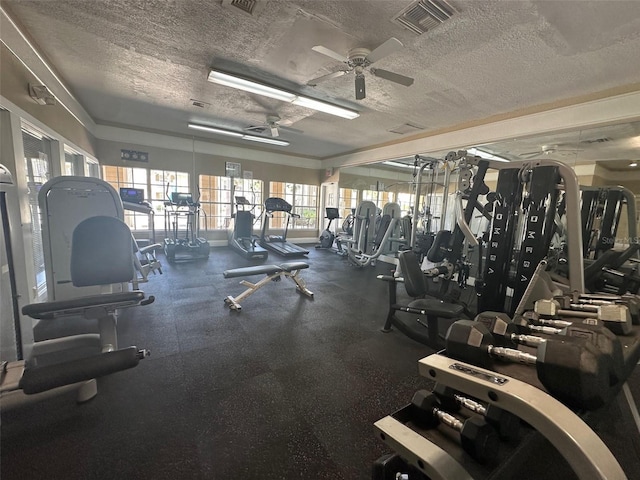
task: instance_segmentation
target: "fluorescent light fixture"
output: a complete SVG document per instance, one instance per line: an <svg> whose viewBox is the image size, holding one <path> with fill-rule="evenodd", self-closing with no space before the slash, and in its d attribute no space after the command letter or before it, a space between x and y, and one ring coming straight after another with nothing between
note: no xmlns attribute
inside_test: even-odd
<svg viewBox="0 0 640 480"><path fill-rule="evenodd" d="M299 96L292 102L296 105L308 108L349 119L354 119L359 117L359 113L354 111L331 104L306 97Z"/></svg>
<svg viewBox="0 0 640 480"><path fill-rule="evenodd" d="M492 160L500 162L510 162L510 160L478 149L474 147L470 147L472 148L467 149L467 153L480 157L487 160Z"/></svg>
<svg viewBox="0 0 640 480"><path fill-rule="evenodd" d="M637 167L638 165L638 163L634 161L635 162L630 163L629 166L630 167Z"/></svg>
<svg viewBox="0 0 640 480"><path fill-rule="evenodd" d="M211 70L208 76L208 80L212 82L264 96L287 102L293 102L297 95L285 91L264 85L260 83L256 82L215 70Z"/></svg>
<svg viewBox="0 0 640 480"><path fill-rule="evenodd" d="M252 135L248 135L238 132L218 128L204 125L189 123L187 128L223 135L230 136L241 139L251 141L264 143L282 146L286 146L290 145L290 142L282 140L265 137L261 137Z"/></svg>
<svg viewBox="0 0 640 480"><path fill-rule="evenodd" d="M208 76L208 81L253 93L315 110L349 119L353 119L359 117L359 113L339 106L299 95L280 89L268 86L261 83L257 82L216 70L211 70Z"/></svg>
<svg viewBox="0 0 640 480"><path fill-rule="evenodd" d="M291 144L287 141L272 138L255 136L251 135L243 135L241 139L257 142L282 146L287 146Z"/></svg>
<svg viewBox="0 0 640 480"><path fill-rule="evenodd" d="M226 130L208 126L189 123L188 128L224 135L226 135L240 138L243 137L242 133Z"/></svg>
<svg viewBox="0 0 640 480"><path fill-rule="evenodd" d="M392 166L409 169L414 169L414 165L411 165L394 161L384 161L383 164L386 165Z"/></svg>

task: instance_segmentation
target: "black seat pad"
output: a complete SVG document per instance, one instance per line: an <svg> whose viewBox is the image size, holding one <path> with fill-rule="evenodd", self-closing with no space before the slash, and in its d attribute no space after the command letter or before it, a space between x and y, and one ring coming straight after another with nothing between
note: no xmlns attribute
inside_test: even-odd
<svg viewBox="0 0 640 480"><path fill-rule="evenodd" d="M144 292L136 290L136 291L96 295L81 297L73 299L30 304L23 307L22 313L36 319L49 319L54 318L55 313L74 310L81 310L92 307L115 305L125 303L136 303L144 300L145 296Z"/></svg>
<svg viewBox="0 0 640 480"><path fill-rule="evenodd" d="M457 304L447 303L437 299L418 299L409 303L409 306L421 309L426 311L428 315L433 315L441 318L445 318L449 319L458 317L462 314L464 310L463 306Z"/></svg>
<svg viewBox="0 0 640 480"><path fill-rule="evenodd" d="M309 268L308 264L304 262L299 261L297 262L290 262L284 263L280 265L283 271L288 272Z"/></svg>
<svg viewBox="0 0 640 480"><path fill-rule="evenodd" d="M226 270L223 272L224 278L232 278L242 276L249 276L261 274L265 274L269 275L281 272L284 269L280 266L272 265L260 265L256 266L246 267L241 268Z"/></svg>

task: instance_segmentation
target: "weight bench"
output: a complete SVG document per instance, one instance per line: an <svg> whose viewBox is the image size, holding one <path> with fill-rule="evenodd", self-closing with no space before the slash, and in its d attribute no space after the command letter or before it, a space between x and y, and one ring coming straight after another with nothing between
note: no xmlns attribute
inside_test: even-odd
<svg viewBox="0 0 640 480"><path fill-rule="evenodd" d="M223 272L224 278L231 278L264 274L267 276L255 284L245 280L240 281L240 284L248 288L237 297L227 296L224 301L227 306L232 310L241 310L240 302L248 297L267 284L271 281L279 281L282 277L291 279L296 285L296 291L297 291L313 299L313 292L307 289L304 280L299 276L300 271L310 267L306 262L290 262L279 265L263 265L227 270Z"/></svg>

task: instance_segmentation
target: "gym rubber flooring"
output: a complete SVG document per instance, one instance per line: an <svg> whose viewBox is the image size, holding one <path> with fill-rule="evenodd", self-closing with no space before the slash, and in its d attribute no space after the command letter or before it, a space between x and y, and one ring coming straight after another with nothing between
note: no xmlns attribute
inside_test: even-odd
<svg viewBox="0 0 640 480"><path fill-rule="evenodd" d="M141 289L157 298L152 305L125 310L118 322L120 348L132 345L151 350L152 354L135 368L99 379L98 397L83 405L76 405L72 393L38 404L2 413L1 480L73 479L370 479L373 461L390 450L375 436L373 422L405 405L417 389L431 387L431 382L417 375L417 360L434 352L398 333L380 333L387 311L387 284L375 278L378 273L388 273L392 267L380 261L375 267L355 268L333 252L310 248L309 267L300 274L316 297L312 300L295 292L295 285L289 279L266 286L243 302L242 312L232 312L223 305L224 296L244 291L237 278L223 279L223 270L252 264L227 248L213 248L209 260L168 265L161 255L165 274L152 277ZM640 474L638 438L626 415L608 423L604 434L613 443L623 443L615 453L630 478ZM567 478L560 456L550 453L554 476L538 454L518 478ZM41 338L74 331L73 321L62 330L41 323L35 333ZM630 383L636 399L640 397L640 377L636 371ZM281 263L287 261L271 253L266 263ZM257 282L261 276L247 278Z"/></svg>

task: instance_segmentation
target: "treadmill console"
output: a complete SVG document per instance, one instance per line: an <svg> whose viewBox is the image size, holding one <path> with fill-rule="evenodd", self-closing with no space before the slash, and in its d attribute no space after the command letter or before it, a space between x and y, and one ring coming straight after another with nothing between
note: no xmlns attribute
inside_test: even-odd
<svg viewBox="0 0 640 480"><path fill-rule="evenodd" d="M292 209L292 205L285 201L284 199L276 197L270 197L265 200L265 210L269 212L280 211L290 213Z"/></svg>
<svg viewBox="0 0 640 480"><path fill-rule="evenodd" d="M121 187L119 190L121 200L124 202L134 203L135 204L143 204L144 200L144 189L131 188L127 188Z"/></svg>
<svg viewBox="0 0 640 480"><path fill-rule="evenodd" d="M235 200L237 205L251 205L251 204L246 197L242 196L235 196Z"/></svg>

